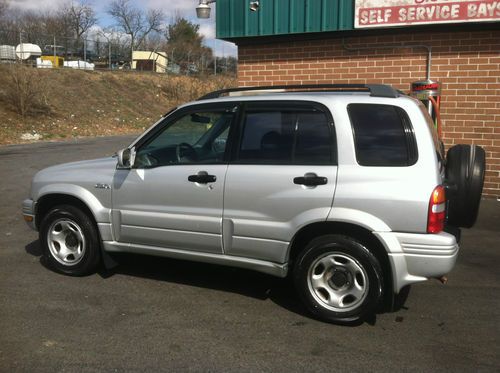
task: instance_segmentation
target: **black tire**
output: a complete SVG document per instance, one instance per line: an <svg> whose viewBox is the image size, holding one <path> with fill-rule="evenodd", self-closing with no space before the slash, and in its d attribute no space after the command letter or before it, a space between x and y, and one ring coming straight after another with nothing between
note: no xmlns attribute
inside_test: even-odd
<svg viewBox="0 0 500 373"><path fill-rule="evenodd" d="M446 182L451 187L447 190L448 206L448 224L457 227L469 228L473 226L477 218L483 188L485 173L485 153L484 149L476 145L470 145L460 144L454 146L448 150L446 162Z"/></svg>
<svg viewBox="0 0 500 373"><path fill-rule="evenodd" d="M54 270L61 273L73 276L83 276L95 272L100 262L100 241L97 229L92 219L86 214L79 209L71 205L60 205L49 211L43 219L41 223L39 237L45 259L48 266Z"/></svg>
<svg viewBox="0 0 500 373"><path fill-rule="evenodd" d="M317 318L324 321L342 324L349 324L361 321L374 314L382 300L384 286L382 269L376 257L360 242L350 237L338 235L325 235L312 240L298 256L293 269L293 278L297 292L308 310ZM337 302L335 297L330 295L338 295L342 302ZM323 263L328 263L332 260L331 267L327 268ZM364 289L362 294L360 289Z"/></svg>

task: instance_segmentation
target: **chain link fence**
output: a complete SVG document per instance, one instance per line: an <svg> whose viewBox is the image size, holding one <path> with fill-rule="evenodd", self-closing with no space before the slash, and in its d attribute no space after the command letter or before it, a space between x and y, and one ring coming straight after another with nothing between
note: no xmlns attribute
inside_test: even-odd
<svg viewBox="0 0 500 373"><path fill-rule="evenodd" d="M183 51L184 60L179 60L179 51L174 50L168 51L152 43L147 47L131 53L127 35L114 32L96 34L91 38L87 37L75 38L58 35L50 35L41 33L36 30L21 31L0 29L0 63L19 63L40 68L61 68L127 70L190 75L226 73L236 73L236 59L231 57L215 57Z"/></svg>
<svg viewBox="0 0 500 373"><path fill-rule="evenodd" d="M110 35L96 35L94 39L82 38L74 38L57 35L49 35L32 31L17 31L0 29L0 63L6 63L21 62L25 64L40 67L70 67L75 66L70 62L78 62L84 67L98 69L111 69L121 67L130 62L130 49L119 39Z"/></svg>

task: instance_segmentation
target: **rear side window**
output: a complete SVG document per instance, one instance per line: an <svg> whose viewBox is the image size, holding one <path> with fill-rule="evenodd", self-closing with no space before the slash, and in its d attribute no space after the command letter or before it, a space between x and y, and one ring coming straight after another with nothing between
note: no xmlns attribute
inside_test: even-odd
<svg viewBox="0 0 500 373"><path fill-rule="evenodd" d="M405 111L398 107L390 105L368 104L349 104L348 111L353 129L357 162L363 166L391 166L395 167L408 166L415 164L418 157L416 144L413 129L409 119Z"/></svg>
<svg viewBox="0 0 500 373"><path fill-rule="evenodd" d="M308 113L299 113L297 118L298 122L297 132L294 156L294 163L330 164L332 160L332 153L330 129L327 118L324 113L318 112L312 112Z"/></svg>
<svg viewBox="0 0 500 373"><path fill-rule="evenodd" d="M251 109L244 114L243 133L237 161L244 163L271 164L332 164L332 139L329 122L325 113L315 110L291 109L278 110L268 109L257 110Z"/></svg>

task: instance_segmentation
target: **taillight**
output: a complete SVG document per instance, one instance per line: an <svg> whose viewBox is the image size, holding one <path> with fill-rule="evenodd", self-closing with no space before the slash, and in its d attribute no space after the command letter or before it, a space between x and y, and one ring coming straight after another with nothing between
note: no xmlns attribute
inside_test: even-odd
<svg viewBox="0 0 500 373"><path fill-rule="evenodd" d="M437 233L441 232L444 228L445 221L446 217L446 203L445 188L442 186L437 186L432 193L430 199L429 203L428 216L427 233Z"/></svg>

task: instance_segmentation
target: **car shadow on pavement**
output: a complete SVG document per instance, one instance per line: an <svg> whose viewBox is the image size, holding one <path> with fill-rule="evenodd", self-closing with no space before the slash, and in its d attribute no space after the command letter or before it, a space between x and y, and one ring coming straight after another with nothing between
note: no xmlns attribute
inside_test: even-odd
<svg viewBox="0 0 500 373"><path fill-rule="evenodd" d="M115 274L119 274L173 283L234 293L260 300L269 300L293 313L309 318L312 318L300 301L294 289L292 281L288 278L280 278L249 270L238 268L152 256L123 253L112 255L118 265L112 269L101 268L98 274L104 279L111 277ZM40 263L46 268L50 269L43 259L42 250L38 239L26 245L25 250L28 254L40 258ZM397 311L405 308L404 304L409 292L409 286L399 296L395 298L392 310ZM376 316L364 321L370 325L376 325ZM389 311L385 309L379 312L383 313ZM361 325L356 323L351 326Z"/></svg>
<svg viewBox="0 0 500 373"><path fill-rule="evenodd" d="M52 270L47 264L43 255L43 251L39 240L36 240L32 242L25 246L25 251L29 254L31 255L39 258L39 261L42 266L49 270Z"/></svg>
<svg viewBox="0 0 500 373"><path fill-rule="evenodd" d="M229 267L211 264L134 254L120 254L112 256L119 264L111 270L102 270L99 274L105 278L116 273L126 275L204 288L234 293L260 300L270 300L276 304L292 312L309 317L308 313L303 307L294 291L292 283L289 279L284 279L245 269Z"/></svg>
<svg viewBox="0 0 500 373"><path fill-rule="evenodd" d="M270 300L276 304L292 312L309 317L306 311L301 304L294 291L291 281L248 270L217 265L150 256L123 253L112 255L118 265L112 269L101 268L98 274L105 279L115 274L119 274L198 287L234 293L260 300ZM35 240L24 247L28 254L40 258L41 265L50 270L43 258L43 253L39 240Z"/></svg>
<svg viewBox="0 0 500 373"><path fill-rule="evenodd" d="M112 270L101 270L100 275L105 278L111 276L115 273L145 278L222 291L230 292L261 300L269 300L289 311L308 318L312 317L302 304L295 291L291 278L280 278L249 270L204 263L143 255L129 254L116 254L112 256L120 264ZM405 304L411 288L407 286L392 300L392 304L383 304L376 314L396 312L406 308ZM357 326L365 323L375 326L377 315L373 316L363 321L353 323L349 326Z"/></svg>
<svg viewBox="0 0 500 373"><path fill-rule="evenodd" d="M36 240L32 242L25 246L25 251L29 254L33 256L40 257L42 256L42 248L41 248L39 240Z"/></svg>

